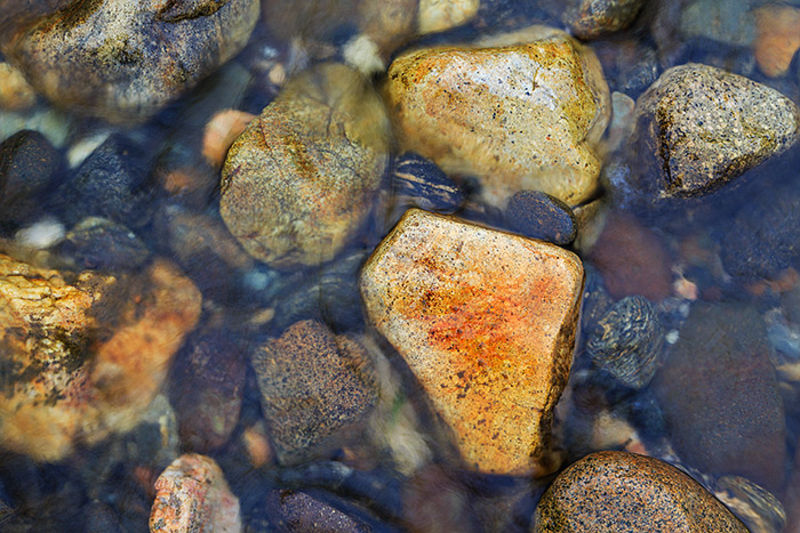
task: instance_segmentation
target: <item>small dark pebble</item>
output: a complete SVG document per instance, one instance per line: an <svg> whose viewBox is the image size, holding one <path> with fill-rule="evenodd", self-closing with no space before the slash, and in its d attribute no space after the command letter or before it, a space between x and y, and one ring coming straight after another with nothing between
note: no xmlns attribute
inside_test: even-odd
<svg viewBox="0 0 800 533"><path fill-rule="evenodd" d="M540 239L561 245L569 244L574 240L577 234L577 228L575 218L570 207L563 202L545 193L537 191L520 191L512 196L505 213L507 223L509 227L525 236Z"/></svg>
<svg viewBox="0 0 800 533"><path fill-rule="evenodd" d="M177 357L170 374L170 399L178 421L178 430L184 450L202 453L209 453L225 445L238 421L241 407L246 367L244 353L229 330L225 328L207 331L197 337Z"/></svg>
<svg viewBox="0 0 800 533"><path fill-rule="evenodd" d="M73 224L88 215L103 216L133 228L138 228L148 223L152 212L152 188L149 183L149 166L148 159L136 145L119 135L112 135L85 160L69 180L56 191L53 200L54 211L68 224Z"/></svg>
<svg viewBox="0 0 800 533"><path fill-rule="evenodd" d="M131 230L124 226L107 219L98 217L88 217L72 228L58 246L56 251L61 257L80 269L92 269L113 271L137 269L149 259L150 253L147 247Z"/></svg>
<svg viewBox="0 0 800 533"><path fill-rule="evenodd" d="M292 533L312 533L318 531L324 531L330 533L364 533L371 532L372 528L324 501L316 498L306 493L289 490L281 490L271 494L269 499L273 504L274 512L281 517L275 521Z"/></svg>
<svg viewBox="0 0 800 533"><path fill-rule="evenodd" d="M648 384L654 375L663 346L664 335L658 316L649 301L641 296L631 296L618 301L598 322L590 334L586 349L595 364L625 385L638 389Z"/></svg>
<svg viewBox="0 0 800 533"><path fill-rule="evenodd" d="M116 512L109 506L97 500L94 500L86 506L86 512L87 516L85 530L86 533L104 533L116 531L120 531L122 526Z"/></svg>
<svg viewBox="0 0 800 533"><path fill-rule="evenodd" d="M8 223L19 224L23 223L39 212L41 201L39 194L47 189L58 173L62 165L62 159L59 153L40 132L29 130L22 130L4 141L0 146L0 223Z"/></svg>
<svg viewBox="0 0 800 533"><path fill-rule="evenodd" d="M459 186L452 180L433 162L413 152L407 152L395 158L392 175L392 185L396 200L400 204L409 204L430 211L444 213L451 213L457 210L464 201L464 195Z"/></svg>

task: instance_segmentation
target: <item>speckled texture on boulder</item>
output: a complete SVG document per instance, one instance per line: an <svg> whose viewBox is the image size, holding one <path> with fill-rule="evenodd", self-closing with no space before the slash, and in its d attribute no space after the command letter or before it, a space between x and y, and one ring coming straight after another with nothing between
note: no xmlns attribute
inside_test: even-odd
<svg viewBox="0 0 800 533"><path fill-rule="evenodd" d="M200 312L200 295L196 288L168 262L158 259L143 273L128 280L88 271L76 275L34 267L0 254L0 341L4 379L0 404L0 446L29 455L37 460L56 461L71 453L75 445L96 443L114 432L128 431L136 424L163 383L170 360L179 347L186 333L194 327Z"/></svg>
<svg viewBox="0 0 800 533"><path fill-rule="evenodd" d="M700 196L718 189L749 169L786 150L797 141L800 130L800 110L791 100L775 90L744 77L710 66L692 63L670 68L638 99L635 113L636 127L632 158L639 160L631 176L632 186L652 204L664 199Z"/></svg>
<svg viewBox="0 0 800 533"><path fill-rule="evenodd" d="M453 431L456 444L467 466L482 472L513 475L540 474L547 469L540 460L547 449L551 412L569 376L584 273L580 260L574 254L550 244L477 226L456 219L411 209L376 250L362 271L361 289L370 321L404 358L438 412Z"/></svg>
<svg viewBox="0 0 800 533"><path fill-rule="evenodd" d="M756 309L734 304L696 304L680 332L680 337L656 375L653 386L667 421L673 446L683 460L702 471L716 475L734 474L746 477L777 493L784 484L786 453L786 429L784 409L773 366L770 361L770 349L763 320Z"/></svg>
<svg viewBox="0 0 800 533"><path fill-rule="evenodd" d="M256 0L184 0L165 2L161 0L92 0L73 3L38 18L0 43L0 49L9 61L20 68L34 87L57 105L72 111L79 111L117 122L144 120L209 74L243 48L258 18L260 1Z"/></svg>
<svg viewBox="0 0 800 533"><path fill-rule="evenodd" d="M345 335L336 336L322 323L312 320L294 323L280 338L269 340L258 348L252 356L252 364L257 376L264 413L278 460L282 463L289 464L306 460L337 444L337 439L349 428L356 427L377 402L377 389L366 352L360 344Z"/></svg>
<svg viewBox="0 0 800 533"><path fill-rule="evenodd" d="M231 491L221 469L212 458L197 454L184 454L163 471L155 483L156 496L151 511L149 526L151 532L166 533L188 532L207 533L239 533L242 529L239 500Z"/></svg>
<svg viewBox="0 0 800 533"><path fill-rule="evenodd" d="M403 148L417 152L435 161L446 173L475 175L482 179L484 200L501 208L511 195L522 189L542 190L573 206L594 194L601 163L594 150L609 120L609 91L599 63L593 53L561 31L541 26L535 26L517 32L484 39L470 46L430 48L409 52L397 58L390 67L385 92L387 105Z"/></svg>
<svg viewBox="0 0 800 533"><path fill-rule="evenodd" d="M532 532L537 533L560 533L642 531L666 533L698 533L715 532L748 533L747 528L726 508L697 482L679 470L657 459L624 452L605 451L592 454L571 465L559 475L543 496L537 507Z"/></svg>
<svg viewBox="0 0 800 533"><path fill-rule="evenodd" d="M388 161L390 127L381 101L368 82L356 71L344 65L329 63L317 66L289 82L278 97L253 121L231 147L222 174L220 212L229 230L252 256L280 268L317 264L332 259L366 217Z"/></svg>

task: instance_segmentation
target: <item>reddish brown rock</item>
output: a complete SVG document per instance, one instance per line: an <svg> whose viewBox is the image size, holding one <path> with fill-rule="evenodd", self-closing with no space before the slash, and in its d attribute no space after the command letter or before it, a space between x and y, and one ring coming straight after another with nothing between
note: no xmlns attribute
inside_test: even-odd
<svg viewBox="0 0 800 533"><path fill-rule="evenodd" d="M0 341L4 380L0 404L0 441L5 448L29 455L38 460L56 461L69 454L77 443L96 443L112 433L129 430L136 424L163 383L170 360L181 344L186 333L193 328L200 311L200 294L191 282L166 261L157 260L142 274L129 279L120 279L87 271L76 275L34 267L0 254Z"/></svg>
<svg viewBox="0 0 800 533"><path fill-rule="evenodd" d="M408 211L392 233L381 243L363 269L361 289L370 320L404 358L438 412L454 432L455 442L468 466L483 472L520 475L543 472L551 412L566 382L570 368L583 280L583 268L576 255L550 244L480 227L455 219L413 209Z"/></svg>
<svg viewBox="0 0 800 533"><path fill-rule="evenodd" d="M434 160L446 173L475 175L482 179L484 200L502 208L508 198L521 189L541 190L573 206L589 198L595 191L601 163L594 150L610 118L609 93L600 64L594 54L559 30L538 26L509 34L484 39L472 46L431 48L413 51L398 57L390 66L385 92L388 108L402 147Z"/></svg>
<svg viewBox="0 0 800 533"><path fill-rule="evenodd" d="M755 10L756 28L756 37L754 43L754 54L759 67L767 76L777 77L786 73L789 68L793 56L800 46L800 8L778 5L768 5Z"/></svg>
<svg viewBox="0 0 800 533"><path fill-rule="evenodd" d="M607 217L605 225L597 241L589 252L589 258L601 273L608 292L617 300L626 296L641 295L653 301L660 301L671 294L672 275L670 268L671 262L670 257L660 237L630 216L620 213L612 213Z"/></svg>
<svg viewBox="0 0 800 533"><path fill-rule="evenodd" d="M241 531L241 525L239 501L229 488L222 471L213 459L197 454L186 454L175 460L159 477L155 483L156 497L151 510L149 525L151 532L170 533L188 532L209 533L237 533Z"/></svg>
<svg viewBox="0 0 800 533"><path fill-rule="evenodd" d="M544 494L537 507L532 532L537 533L576 533L590 531L647 531L663 533L697 533L716 532L747 533L748 529L719 501L692 478L668 464L653 458L624 452L609 451L592 454L573 464L561 473Z"/></svg>

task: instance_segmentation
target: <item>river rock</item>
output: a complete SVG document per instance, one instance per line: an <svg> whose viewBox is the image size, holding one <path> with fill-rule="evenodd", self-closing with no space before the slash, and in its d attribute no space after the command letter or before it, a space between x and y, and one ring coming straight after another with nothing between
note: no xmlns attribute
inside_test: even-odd
<svg viewBox="0 0 800 533"><path fill-rule="evenodd" d="M23 130L3 141L0 145L0 222L23 222L38 212L42 202L41 193L47 190L54 180L63 162L60 154L41 133L31 130Z"/></svg>
<svg viewBox="0 0 800 533"><path fill-rule="evenodd" d="M796 7L777 5L765 5L755 11L756 31L756 38L754 44L754 54L758 65L762 72L771 77L777 77L785 74L788 70L793 58L800 45L800 9Z"/></svg>
<svg viewBox="0 0 800 533"><path fill-rule="evenodd" d="M569 244L574 240L577 234L576 220L571 208L556 198L540 191L522 191L515 193L511 198L504 216L509 227L527 237L536 238L561 245Z"/></svg>
<svg viewBox="0 0 800 533"><path fill-rule="evenodd" d="M344 335L335 336L325 325L313 320L294 323L280 338L271 339L257 348L251 359L257 378L264 413L278 460L285 464L300 462L334 447L347 430L358 426L377 402L377 388L366 351L359 343Z"/></svg>
<svg viewBox="0 0 800 533"><path fill-rule="evenodd" d="M33 106L36 100L36 96L34 91L20 71L8 63L4 62L0 62L0 109L15 111L25 110Z"/></svg>
<svg viewBox="0 0 800 533"><path fill-rule="evenodd" d="M632 145L632 157L636 162L630 179L634 194L641 195L643 204L660 205L667 200L702 196L718 189L769 158L785 151L797 141L800 127L800 110L792 101L775 90L746 78L711 66L691 63L668 69L637 101L635 141Z"/></svg>
<svg viewBox="0 0 800 533"><path fill-rule="evenodd" d="M239 500L231 491L222 471L213 459L199 454L185 454L178 458L160 475L155 484L156 497L151 510L149 526L151 532L167 533L189 531L201 533L217 532L222 533L239 533L242 529L240 514Z"/></svg>
<svg viewBox="0 0 800 533"><path fill-rule="evenodd" d="M3 394L0 398L0 443L4 448L28 455L39 461L56 461L71 453L75 445L97 443L112 433L128 431L136 424L163 383L170 360L181 344L185 334L193 328L200 312L200 293L171 263L157 259L139 276L125 279L90 271L75 274L35 267L0 254L0 341L4 374Z"/></svg>
<svg viewBox="0 0 800 533"><path fill-rule="evenodd" d="M772 491L779 491L783 484L786 455L784 409L773 367L770 361L770 350L763 321L757 310L732 304L712 305L699 303L694 305L676 343L655 378L654 387L666 419L674 448L686 462L703 471L716 475L738 475L748 478Z"/></svg>
<svg viewBox="0 0 800 533"><path fill-rule="evenodd" d="M417 20L417 28L420 34L424 34L442 31L458 26L472 19L477 13L480 6L480 0L419 0Z"/></svg>
<svg viewBox="0 0 800 533"><path fill-rule="evenodd" d="M572 33L580 39L589 40L624 29L632 23L644 4L644 0L572 0L562 17Z"/></svg>
<svg viewBox="0 0 800 533"><path fill-rule="evenodd" d="M370 322L394 346L413 372L440 416L452 430L457 447L469 468L488 473L522 475L548 471L543 456L547 450L551 412L567 380L571 363L583 281L583 268L577 256L554 245L480 227L460 220L411 209L381 243L366 264L361 275L361 290Z"/></svg>
<svg viewBox="0 0 800 533"><path fill-rule="evenodd" d="M344 65L330 63L317 66L288 83L278 97L253 120L231 147L222 172L220 212L227 227L253 257L280 268L318 264L334 257L365 219L388 161L390 128L382 103L367 81L359 73Z"/></svg>
<svg viewBox="0 0 800 533"><path fill-rule="evenodd" d="M601 163L594 150L609 120L609 91L595 54L560 31L540 25L515 32L484 39L468 46L447 46L410 51L395 59L390 67L384 92L401 147L432 159L448 174L474 175L482 178L483 198L490 204L503 208L511 195L522 189L542 190L573 206L588 198L595 192Z"/></svg>
<svg viewBox="0 0 800 533"><path fill-rule="evenodd" d="M680 12L676 21L679 33L683 39L707 39L730 46L748 47L752 42L755 34L754 18L750 10L762 0L683 0L672 5L679 6Z"/></svg>
<svg viewBox="0 0 800 533"><path fill-rule="evenodd" d="M0 49L9 61L23 71L34 88L62 108L98 116L116 122L144 120L215 70L243 48L258 18L259 0L179 0L175 1L103 0L91 2L77 2L39 18L0 42Z"/></svg>
<svg viewBox="0 0 800 533"><path fill-rule="evenodd" d="M104 218L96 217L87 217L71 229L57 246L56 250L60 258L70 263L72 267L80 269L92 269L108 271L135 270L141 267L150 257L150 252L142 240L126 227Z"/></svg>
<svg viewBox="0 0 800 533"><path fill-rule="evenodd" d="M544 494L537 507L532 532L537 533L560 533L590 531L638 531L695 533L714 532L748 533L748 529L710 493L694 480L678 469L657 459L625 452L605 451L589 455L571 465L560 474Z"/></svg>
<svg viewBox="0 0 800 533"><path fill-rule="evenodd" d="M246 364L243 351L231 336L230 328L209 330L197 337L177 356L170 375L170 400L176 411L179 435L184 448L201 453L207 453L222 447L228 440L239 418L245 381Z"/></svg>

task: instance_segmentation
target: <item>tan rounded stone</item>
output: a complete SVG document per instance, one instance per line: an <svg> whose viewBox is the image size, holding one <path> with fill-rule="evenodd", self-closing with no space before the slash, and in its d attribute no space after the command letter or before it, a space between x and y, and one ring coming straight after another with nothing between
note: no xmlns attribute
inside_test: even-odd
<svg viewBox="0 0 800 533"><path fill-rule="evenodd" d="M424 34L442 31L458 26L467 22L476 15L480 6L480 0L420 0L417 24L419 33Z"/></svg>
<svg viewBox="0 0 800 533"><path fill-rule="evenodd" d="M4 62L0 62L0 109L16 111L28 109L35 103L36 97L33 89L24 77L20 71L8 63Z"/></svg>
<svg viewBox="0 0 800 533"><path fill-rule="evenodd" d="M589 455L571 465L560 474L544 494L537 507L532 529L533 533L561 533L643 531L662 533L704 533L708 532L747 533L747 528L718 500L698 483L680 470L657 459L625 452L607 451Z"/></svg>
<svg viewBox="0 0 800 533"><path fill-rule="evenodd" d="M542 459L547 449L552 410L568 379L583 283L583 267L576 255L551 244L485 228L455 219L411 209L376 250L362 271L361 289L370 321L404 358L438 412L452 430L456 444L467 466L482 472L514 475L541 474L547 471Z"/></svg>
<svg viewBox="0 0 800 533"><path fill-rule="evenodd" d="M433 160L447 173L475 175L482 179L484 200L501 207L517 191L526 189L541 190L573 206L587 199L594 193L602 163L595 150L610 117L609 91L596 56L562 31L537 26L479 41L471 46L449 46L412 51L397 58L390 67L384 94L402 149L415 151Z"/></svg>
<svg viewBox="0 0 800 533"><path fill-rule="evenodd" d="M229 230L252 256L280 268L289 268L298 265L314 265L332 259L366 218L388 160L390 127L381 101L366 79L356 71L342 64L329 63L317 66L289 82L277 98L254 119L231 147L222 171L220 213Z"/></svg>
<svg viewBox="0 0 800 533"><path fill-rule="evenodd" d="M800 8L778 5L768 5L755 10L756 30L756 37L753 45L755 57L759 67L767 76L776 77L783 75L787 72L795 52L800 48Z"/></svg>

